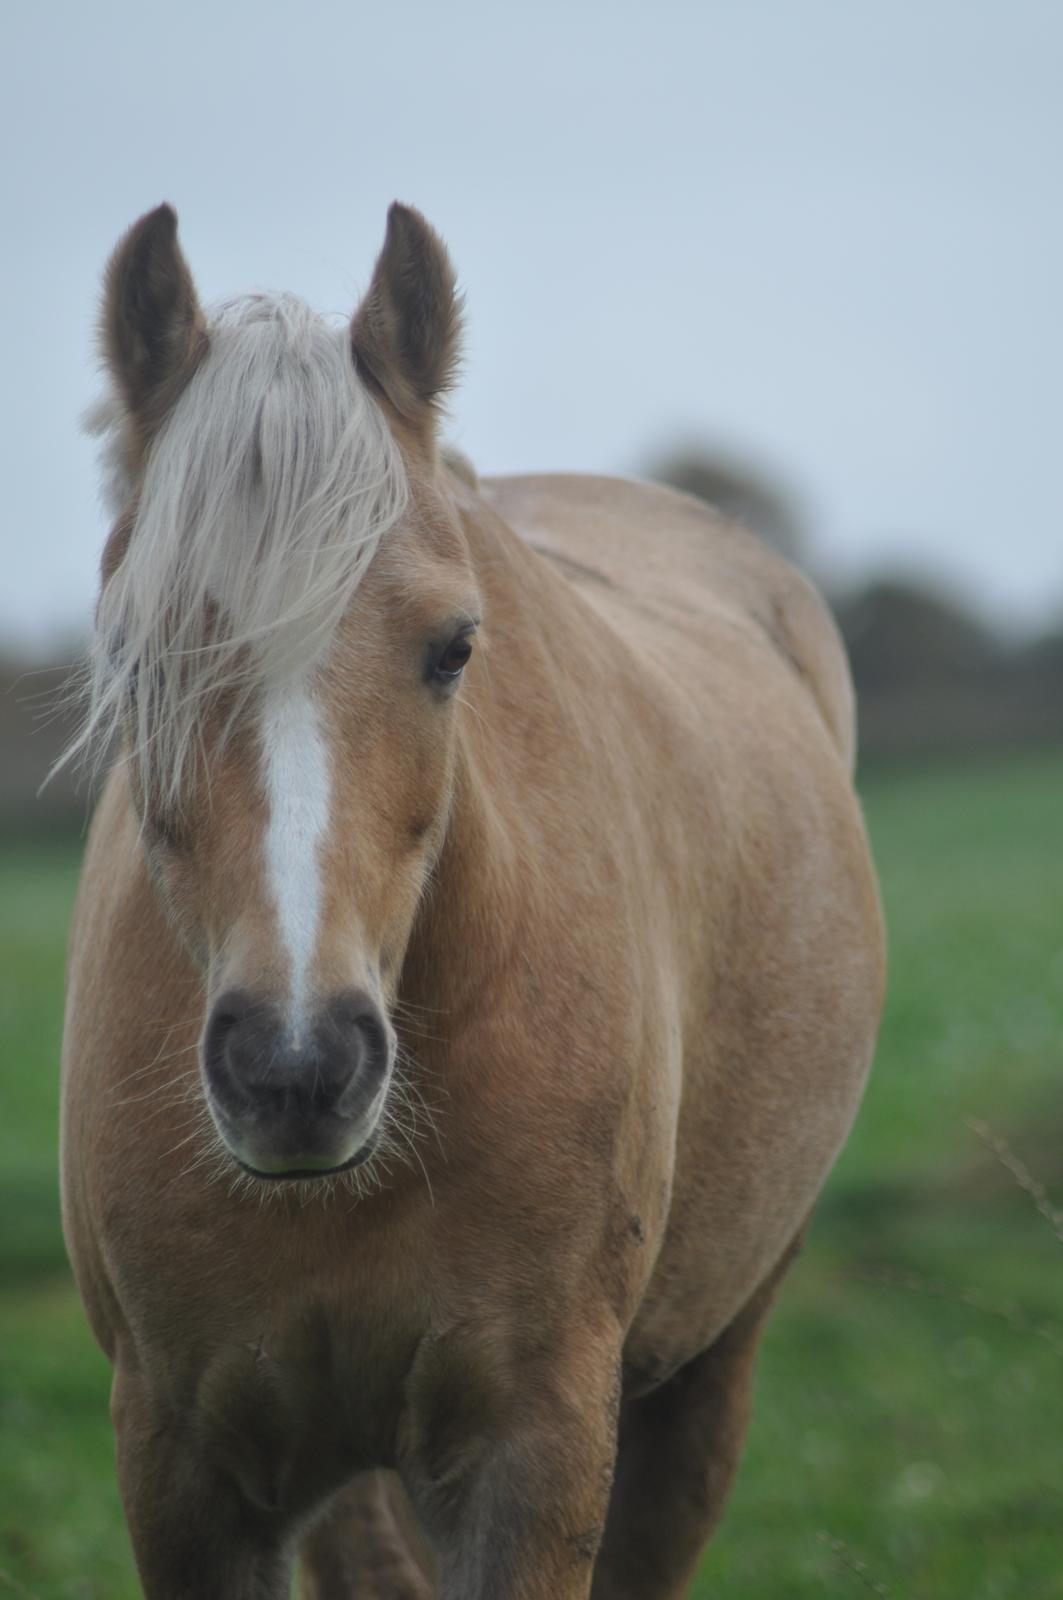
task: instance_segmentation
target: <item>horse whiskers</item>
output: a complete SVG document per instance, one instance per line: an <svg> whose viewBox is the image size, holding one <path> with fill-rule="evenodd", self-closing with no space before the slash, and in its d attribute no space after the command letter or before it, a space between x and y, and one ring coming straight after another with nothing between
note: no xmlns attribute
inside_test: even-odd
<svg viewBox="0 0 1063 1600"><path fill-rule="evenodd" d="M395 1018L403 1033L410 1035L421 1041L446 1045L447 1041L444 1036L428 1032L426 1029L415 1026L408 1019Z"/></svg>
<svg viewBox="0 0 1063 1600"><path fill-rule="evenodd" d="M169 1095L164 1092L167 1086L160 1086L157 1090L150 1091L142 1095L132 1096L112 1103L113 1109L117 1110L138 1104L147 1106L148 1111L174 1110L193 1101L196 1093L192 1087Z"/></svg>
<svg viewBox="0 0 1063 1600"><path fill-rule="evenodd" d="M391 1002L390 1007L393 1014L404 1016L416 1016L420 1015L435 1016L448 1016L452 1014L452 1008L446 1007L430 1007L421 1003L397 998Z"/></svg>
<svg viewBox="0 0 1063 1600"><path fill-rule="evenodd" d="M431 1081L434 1087L441 1085L442 1075L440 1068L430 1066L399 1038L397 1042L396 1063L406 1068L410 1068L417 1078L427 1081ZM445 1095L447 1090L440 1088L439 1092Z"/></svg>
<svg viewBox="0 0 1063 1600"><path fill-rule="evenodd" d="M385 1136L386 1141L385 1148L388 1153L394 1153L397 1159L410 1166L415 1160L423 1176L428 1193L430 1204L435 1208L435 1197L427 1167L417 1147L415 1137L404 1129L397 1119L393 1125L391 1137ZM402 1148L395 1142L398 1137L402 1138L406 1147Z"/></svg>
<svg viewBox="0 0 1063 1600"><path fill-rule="evenodd" d="M432 1139L438 1154L445 1160L446 1152L439 1124L440 1117L418 1089L408 1085L399 1087L389 1129L401 1134L413 1150L418 1140ZM420 1162L420 1152L415 1151Z"/></svg>
<svg viewBox="0 0 1063 1600"><path fill-rule="evenodd" d="M231 1158L212 1126L206 1137L204 1146L177 1176L173 1182L179 1182L204 1169L204 1176L208 1184L214 1184L232 1172ZM204 1132L202 1125L193 1131L191 1139Z"/></svg>
<svg viewBox="0 0 1063 1600"><path fill-rule="evenodd" d="M119 1099L112 1098L110 1103L114 1109L154 1101L157 1105L174 1106L195 1100L199 1092L199 1075L197 1065L175 1077L169 1077L142 1092L125 1096Z"/></svg>
<svg viewBox="0 0 1063 1600"><path fill-rule="evenodd" d="M162 1156L163 1160L167 1159L183 1148L206 1131L209 1120L209 1114L205 1120L200 1111L206 1112L206 1107L197 1108L196 1114L189 1120L185 1122L182 1126L191 1130L165 1151ZM214 1132L212 1122L209 1131Z"/></svg>
<svg viewBox="0 0 1063 1600"><path fill-rule="evenodd" d="M117 1080L114 1085L115 1090L148 1073L159 1066L197 1048L198 1038L172 1051L163 1053L167 1042L179 1028L191 1025L193 1021L203 1021L201 1016L167 1025L163 1039L155 1056L150 1060L137 1067Z"/></svg>

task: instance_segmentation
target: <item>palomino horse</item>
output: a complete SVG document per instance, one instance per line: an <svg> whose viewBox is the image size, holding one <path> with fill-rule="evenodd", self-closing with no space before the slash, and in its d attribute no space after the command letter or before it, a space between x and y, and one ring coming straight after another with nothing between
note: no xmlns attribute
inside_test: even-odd
<svg viewBox="0 0 1063 1600"><path fill-rule="evenodd" d="M254 296L202 314L168 206L146 215L120 243L107 272L102 338L114 389L108 434L119 515L104 554L85 745L120 744L92 829L73 933L64 1057L63 1164L66 1237L94 1332L113 1364L118 1475L139 1571L149 1600L282 1600L298 1556L308 1596L509 1600L663 1600L684 1594L741 1453L756 1344L775 1291L854 1115L874 1047L884 965L876 889L852 784L852 697L843 654L824 608L802 577L698 502L658 488L597 478L530 477L484 482L437 448L438 410L458 358L459 308L446 250L417 212L395 205L372 283L349 328L332 329L291 296Z"/></svg>

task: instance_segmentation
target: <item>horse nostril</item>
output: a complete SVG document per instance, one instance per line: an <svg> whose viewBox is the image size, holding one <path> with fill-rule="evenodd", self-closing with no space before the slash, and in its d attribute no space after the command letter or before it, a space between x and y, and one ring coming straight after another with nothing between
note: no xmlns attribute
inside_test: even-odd
<svg viewBox="0 0 1063 1600"><path fill-rule="evenodd" d="M387 1047L387 1029L384 1020L375 1004L368 995L356 991L338 996L328 1007L328 1022L336 1034L348 1041L356 1041L355 1048L374 1056Z"/></svg>
<svg viewBox="0 0 1063 1600"><path fill-rule="evenodd" d="M211 1083L224 1094L244 1099L254 1090L257 1064L269 1056L268 1044L273 1025L268 1013L249 996L239 991L226 991L212 1009L204 1034L202 1046L203 1064Z"/></svg>
<svg viewBox="0 0 1063 1600"><path fill-rule="evenodd" d="M209 1018L203 1041L204 1055L208 1065L219 1066L223 1063L226 1043L229 1036L238 1025L240 1018L239 1013L230 1000L226 1006L216 1005Z"/></svg>
<svg viewBox="0 0 1063 1600"><path fill-rule="evenodd" d="M236 1013L231 1011L224 1011L213 1015L210 1030L211 1042L216 1052L224 1047L226 1036L237 1026L240 1019Z"/></svg>

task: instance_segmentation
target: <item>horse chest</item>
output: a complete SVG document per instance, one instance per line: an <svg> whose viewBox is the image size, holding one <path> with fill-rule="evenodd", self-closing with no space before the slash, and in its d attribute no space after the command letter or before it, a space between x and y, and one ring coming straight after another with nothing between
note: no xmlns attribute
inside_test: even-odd
<svg viewBox="0 0 1063 1600"><path fill-rule="evenodd" d="M320 1306L267 1326L218 1348L204 1364L195 1384L195 1425L207 1457L240 1486L248 1501L265 1509L297 1513L305 1500L327 1492L355 1472L388 1463L393 1455L404 1371L412 1357L413 1341L383 1339L372 1327L361 1326Z"/></svg>

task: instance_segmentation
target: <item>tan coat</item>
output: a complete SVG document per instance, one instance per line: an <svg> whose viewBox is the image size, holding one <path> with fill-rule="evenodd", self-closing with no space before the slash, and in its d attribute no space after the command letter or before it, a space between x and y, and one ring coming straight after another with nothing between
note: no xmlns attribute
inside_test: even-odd
<svg viewBox="0 0 1063 1600"><path fill-rule="evenodd" d="M63 1103L64 1216L71 1254L95 1333L114 1364L120 1478L147 1595L282 1596L292 1543L301 1536L309 1594L425 1595L431 1566L444 1599L566 1600L682 1594L738 1459L754 1345L768 1302L854 1116L871 1059L883 990L882 928L866 840L852 785L852 696L843 654L827 612L807 583L754 540L692 500L655 487L596 478L532 477L473 483L430 463L416 471L418 517L382 546L358 603L367 617L413 558L416 526L441 525L480 592L484 636L457 706L438 856L395 966L393 1015L434 1132L373 1191L274 1189L269 1203L208 1160L195 1051L204 1016L203 977L159 905L123 771L112 774L92 829L72 939ZM398 736L385 726L350 759L348 792L386 794ZM329 917L340 927L352 890L339 855L330 863Z"/></svg>

